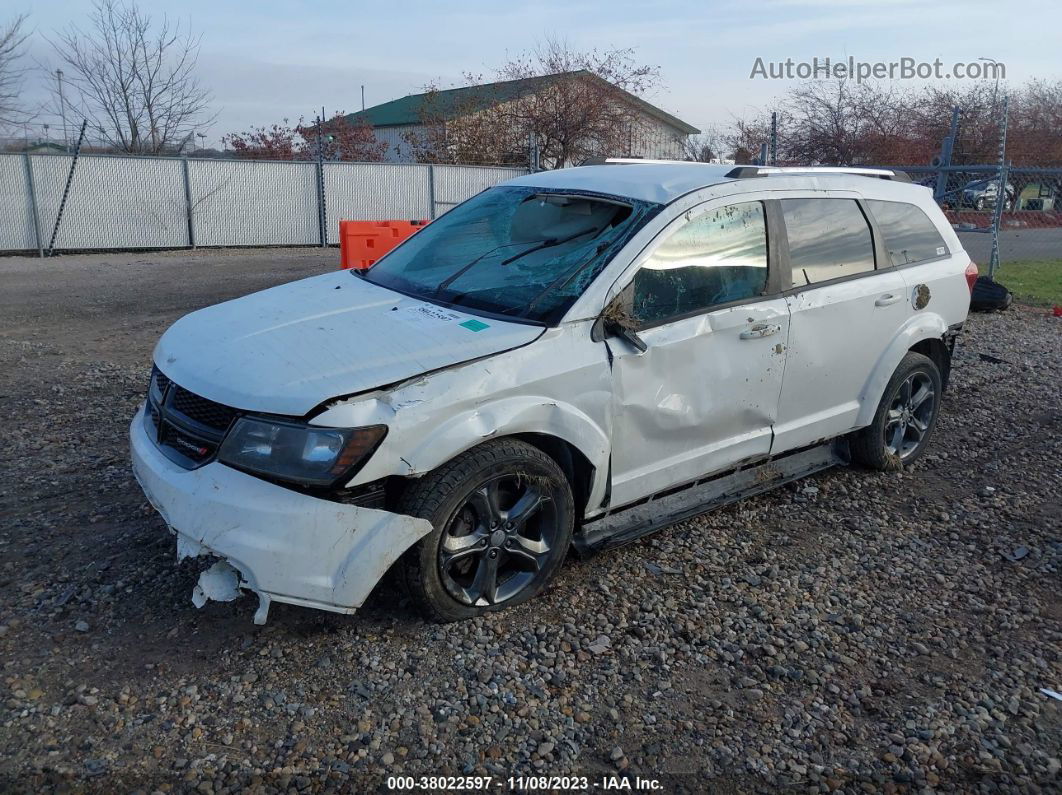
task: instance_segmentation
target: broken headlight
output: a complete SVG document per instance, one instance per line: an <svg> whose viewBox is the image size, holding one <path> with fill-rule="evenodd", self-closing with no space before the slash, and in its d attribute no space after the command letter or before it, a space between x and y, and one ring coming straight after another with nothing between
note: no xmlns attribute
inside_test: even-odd
<svg viewBox="0 0 1062 795"><path fill-rule="evenodd" d="M218 458L224 463L244 471L310 486L331 486L352 475L355 468L375 450L386 434L387 426L379 425L352 429L319 427L244 416L236 422L219 449Z"/></svg>

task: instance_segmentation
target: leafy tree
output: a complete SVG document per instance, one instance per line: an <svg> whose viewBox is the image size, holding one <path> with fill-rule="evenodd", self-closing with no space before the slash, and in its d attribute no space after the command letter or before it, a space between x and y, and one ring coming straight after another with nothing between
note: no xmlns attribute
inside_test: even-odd
<svg viewBox="0 0 1062 795"><path fill-rule="evenodd" d="M339 112L322 124L317 122L307 123L302 119L293 128L285 118L282 124L274 124L268 127L253 127L244 132L227 134L222 140L239 158L277 160L317 160L319 144L323 159L333 161L377 162L383 160L386 144L376 139L371 127L363 123L352 123L344 112Z"/></svg>

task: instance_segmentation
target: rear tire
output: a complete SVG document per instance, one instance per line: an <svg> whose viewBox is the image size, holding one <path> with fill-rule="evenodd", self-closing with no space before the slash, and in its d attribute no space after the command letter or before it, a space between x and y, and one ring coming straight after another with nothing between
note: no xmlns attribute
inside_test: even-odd
<svg viewBox="0 0 1062 795"><path fill-rule="evenodd" d="M871 424L850 436L850 448L853 460L867 467L881 471L897 471L913 463L923 455L935 429L942 392L942 379L938 368L932 360L919 353L907 352L887 385Z"/></svg>
<svg viewBox="0 0 1062 795"><path fill-rule="evenodd" d="M414 482L402 497L399 512L429 520L435 529L402 556L400 569L408 592L428 618L441 622L461 620L520 604L541 593L552 579L565 558L571 542L575 511L571 487L557 462L537 448L517 439L498 439L465 452L433 472Z"/></svg>

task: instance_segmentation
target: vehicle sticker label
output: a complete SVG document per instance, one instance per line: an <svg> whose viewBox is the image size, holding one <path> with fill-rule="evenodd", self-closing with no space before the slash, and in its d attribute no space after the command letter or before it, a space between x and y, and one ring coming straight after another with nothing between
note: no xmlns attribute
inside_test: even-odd
<svg viewBox="0 0 1062 795"><path fill-rule="evenodd" d="M408 319L421 323L433 321L440 322L451 322L459 320L464 316L445 308L426 304L422 304L407 308L409 315Z"/></svg>
<svg viewBox="0 0 1062 795"><path fill-rule="evenodd" d="M420 304L405 308L404 320L410 325L426 331L437 331L443 325L456 324L469 331L478 332L489 328L489 324L450 309L429 304Z"/></svg>
<svg viewBox="0 0 1062 795"><path fill-rule="evenodd" d="M942 256L947 253L946 252L946 248L942 246L936 248L936 253L938 256Z"/></svg>

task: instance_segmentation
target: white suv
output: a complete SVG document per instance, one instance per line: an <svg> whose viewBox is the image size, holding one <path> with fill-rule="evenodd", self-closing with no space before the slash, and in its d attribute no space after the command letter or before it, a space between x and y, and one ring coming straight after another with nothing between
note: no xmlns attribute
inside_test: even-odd
<svg viewBox="0 0 1062 795"><path fill-rule="evenodd" d="M956 337L966 317L975 269L928 191L890 172L852 169L785 169L635 161L531 174L486 190L428 225L365 272L341 271L291 283L192 313L174 324L158 343L148 397L130 426L134 471L147 495L177 536L178 555L217 558L200 577L193 601L234 599L243 588L259 595L258 623L265 620L271 600L352 614L396 561L414 597L434 619L455 620L520 603L543 590L573 546L580 554L627 542L664 525L849 459L877 469L895 469L921 456L933 431Z"/></svg>

